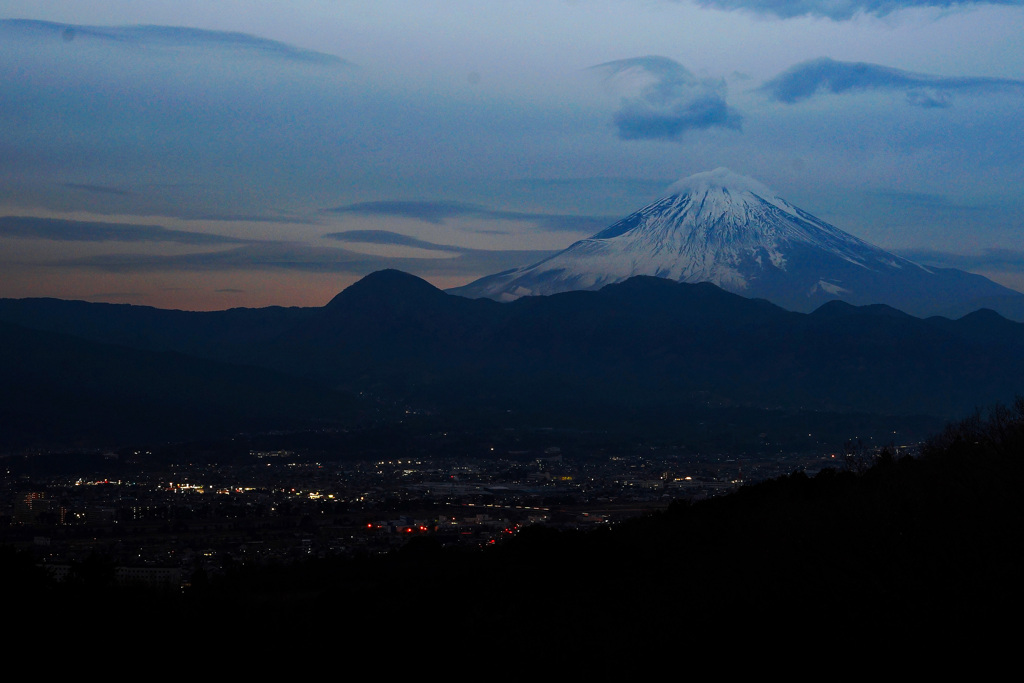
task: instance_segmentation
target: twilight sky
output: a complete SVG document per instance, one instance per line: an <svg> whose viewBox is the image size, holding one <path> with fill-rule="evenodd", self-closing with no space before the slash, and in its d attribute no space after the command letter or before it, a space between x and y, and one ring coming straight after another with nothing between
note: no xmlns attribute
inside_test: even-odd
<svg viewBox="0 0 1024 683"><path fill-rule="evenodd" d="M1024 1L960 2L945 0L533 0L227 1L0 1L0 297L50 296L195 309L271 305L321 305L361 276L383 267L402 268L445 288L531 261L595 232L659 197L678 178L724 166L765 183L787 200L850 233L921 262L972 270L1024 291Z"/></svg>

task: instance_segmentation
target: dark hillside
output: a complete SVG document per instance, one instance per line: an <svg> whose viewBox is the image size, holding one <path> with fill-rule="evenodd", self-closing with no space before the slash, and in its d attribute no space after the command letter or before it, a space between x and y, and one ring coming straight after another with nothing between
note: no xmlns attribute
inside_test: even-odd
<svg viewBox="0 0 1024 683"><path fill-rule="evenodd" d="M794 643L846 643L848 638L896 637L906 644L940 636L943 642L994 627L1015 616L1021 604L1017 584L1023 567L1018 547L1024 525L1018 490L1024 453L1024 399L1011 409L999 408L956 424L928 442L921 457L896 459L886 453L865 470L826 470L812 478L799 473L743 489L732 495L693 505L673 504L667 511L594 532L561 532L533 526L500 546L483 551L446 549L427 536L388 556L319 560L278 567L233 567L221 578L198 577L186 596L140 597L101 589L104 601L145 624L177 629L186 623L195 637L213 637L224 629L254 639L271 623L289 623L274 642L317 647L331 642L343 648L390 638L455 638L461 643L511 643L526 638L548 643L585 645L596 640L618 653L659 644L691 647L790 646ZM52 595L53 600L99 601L86 585L44 588L26 566L13 579ZM206 624L189 618L196 609L219 616Z"/></svg>

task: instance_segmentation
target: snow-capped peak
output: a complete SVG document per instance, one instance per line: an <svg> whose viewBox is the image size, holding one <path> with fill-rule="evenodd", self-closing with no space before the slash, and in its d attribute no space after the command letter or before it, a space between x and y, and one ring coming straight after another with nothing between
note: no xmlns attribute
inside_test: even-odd
<svg viewBox="0 0 1024 683"><path fill-rule="evenodd" d="M680 180L668 188L669 195L696 196L705 197L710 195L724 198L728 202L748 203L755 199L759 199L793 215L797 215L795 208L776 194L771 188L756 179L736 173L725 167L720 167L711 171L694 174Z"/></svg>
<svg viewBox="0 0 1024 683"><path fill-rule="evenodd" d="M904 293L929 292L939 285L929 270L865 242L817 218L780 198L765 184L723 168L686 177L668 188L670 195L652 203L589 238L578 241L561 252L533 265L489 276L453 291L464 296L512 300L523 296L552 294L569 290L594 289L638 275L652 275L682 282L710 282L736 293L767 298L795 310L811 310L828 299L840 297L856 303L896 303Z"/></svg>
<svg viewBox="0 0 1024 683"><path fill-rule="evenodd" d="M731 192L749 192L765 199L776 198L776 194L766 185L752 178L735 173L724 167L719 167L714 170L691 175L676 182L668 188L669 194L673 195L690 194L703 194L713 190L727 190Z"/></svg>

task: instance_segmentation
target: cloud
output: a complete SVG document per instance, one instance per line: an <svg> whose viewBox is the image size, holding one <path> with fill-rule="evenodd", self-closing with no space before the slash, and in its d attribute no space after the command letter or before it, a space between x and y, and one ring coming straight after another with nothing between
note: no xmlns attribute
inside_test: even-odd
<svg viewBox="0 0 1024 683"><path fill-rule="evenodd" d="M98 185L77 183L63 183L63 187L79 190L95 194L129 197L134 196L135 193L128 191L112 187Z"/></svg>
<svg viewBox="0 0 1024 683"><path fill-rule="evenodd" d="M415 219L434 224L444 224L447 220L455 218L473 218L487 220L501 220L529 222L544 230L585 232L599 230L616 219L607 217L585 216L558 214L545 214L496 210L468 203L439 201L389 201L364 202L327 209L326 213L343 214L348 213L375 216L395 216Z"/></svg>
<svg viewBox="0 0 1024 683"><path fill-rule="evenodd" d="M381 124L377 109L390 98L367 87L372 77L341 58L246 34L163 26L102 27L0 19L0 42L5 52L0 64L0 177L0 197L17 206L37 206L61 212L82 211L98 214L249 220L289 206L295 214L305 214L304 202L314 206L324 203L309 198L342 181L340 177L359 165L356 160L369 127ZM288 215L274 215L269 220L289 221Z"/></svg>
<svg viewBox="0 0 1024 683"><path fill-rule="evenodd" d="M404 246L432 250L465 252L465 249L448 245L440 245L405 235L389 231L379 230L353 230L324 234L324 238L347 242Z"/></svg>
<svg viewBox="0 0 1024 683"><path fill-rule="evenodd" d="M613 118L620 140L679 140L686 131L718 127L739 130L742 116L726 104L726 84L724 79L699 79L676 61L660 56L646 56L609 62L590 67L606 74L607 83L622 94L621 105Z"/></svg>
<svg viewBox="0 0 1024 683"><path fill-rule="evenodd" d="M455 202L433 201L373 201L359 203L327 209L326 212L339 214L350 213L361 215L381 215L411 218L434 224L443 224L447 219L464 216L477 217L490 212L474 205Z"/></svg>
<svg viewBox="0 0 1024 683"><path fill-rule="evenodd" d="M360 262L365 260L378 261L377 257L367 256L344 250L280 242L269 242L249 245L220 251L169 255L145 254L106 254L63 260L46 265L79 267L111 272L184 271L256 270L271 269L301 270L311 272L337 272L358 269Z"/></svg>
<svg viewBox="0 0 1024 683"><path fill-rule="evenodd" d="M904 249L893 251L899 255L910 260L926 265L958 269L968 271L1024 272L1024 251L1008 249L986 249L977 254L962 254L930 249Z"/></svg>
<svg viewBox="0 0 1024 683"><path fill-rule="evenodd" d="M975 77L947 77L915 73L869 63L836 61L828 58L821 58L797 64L763 85L761 89L773 99L790 105L823 93L841 94L869 90L892 90L905 92L909 104L922 107L950 107L953 93L983 94L1008 91L1024 91L1024 80Z"/></svg>
<svg viewBox="0 0 1024 683"><path fill-rule="evenodd" d="M938 91L910 90L906 92L906 97L909 104L924 108L947 108L951 106L951 97L948 92Z"/></svg>
<svg viewBox="0 0 1024 683"><path fill-rule="evenodd" d="M775 192L763 183L753 178L736 173L725 167L720 167L710 171L697 173L681 179L668 188L669 194L685 194L689 193L702 194L713 188L725 188L740 192L749 192L764 198L772 198L777 196Z"/></svg>
<svg viewBox="0 0 1024 683"><path fill-rule="evenodd" d="M395 268L421 275L478 276L525 265L552 255L554 251L518 250L480 250L444 245L437 245L408 238L433 250L453 252L451 258L427 258L383 256L360 253L342 248L320 247L297 243L263 242L220 251L170 255L142 254L105 254L58 261L40 265L88 269L114 273L145 272L231 271L236 270L250 271L281 270L322 273L346 273L362 275L384 268ZM400 243L402 236L384 231L357 231L357 236L359 242ZM343 232L327 236L342 241L348 239Z"/></svg>
<svg viewBox="0 0 1024 683"><path fill-rule="evenodd" d="M989 210L982 206L957 202L951 200L945 196L931 193L884 190L871 190L865 193L869 198L879 200L895 208L907 208L920 209L928 211L967 211L976 212Z"/></svg>
<svg viewBox="0 0 1024 683"><path fill-rule="evenodd" d="M0 216L0 237L24 239L42 239L54 241L91 242L167 242L197 245L244 244L252 241L222 235L176 230L157 226L83 221L17 216Z"/></svg>
<svg viewBox="0 0 1024 683"><path fill-rule="evenodd" d="M146 293L129 291L106 291L91 293L84 297L85 300L120 298L120 299L127 298L138 299L146 296Z"/></svg>
<svg viewBox="0 0 1024 683"><path fill-rule="evenodd" d="M71 44L95 42L135 47L204 50L214 49L238 55L253 54L272 59L327 65L345 65L350 64L337 56L303 49L277 41L242 33L200 29L187 27L146 25L113 27L75 25L33 20L12 19L0 21L0 29L27 38L40 39Z"/></svg>
<svg viewBox="0 0 1024 683"><path fill-rule="evenodd" d="M536 250L486 250L434 243L389 231L377 230L361 230L330 233L322 237L342 241L415 247L428 250L455 253L458 257L445 259L405 259L409 261L420 261L427 271L448 274L467 274L496 272L538 261L557 252Z"/></svg>
<svg viewBox="0 0 1024 683"><path fill-rule="evenodd" d="M1014 5L1019 4L1019 0L694 0L699 6L725 10L743 10L785 18L804 16L824 17L835 20L848 20L861 13L882 16L904 9L917 8L943 8L964 7L991 4Z"/></svg>

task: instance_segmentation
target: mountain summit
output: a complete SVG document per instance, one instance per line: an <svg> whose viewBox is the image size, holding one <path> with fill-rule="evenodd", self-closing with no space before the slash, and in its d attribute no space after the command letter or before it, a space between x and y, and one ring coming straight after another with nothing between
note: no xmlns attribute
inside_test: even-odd
<svg viewBox="0 0 1024 683"><path fill-rule="evenodd" d="M687 177L670 188L670 195L645 207L591 237L533 265L489 276L449 292L463 296L508 301L531 295L544 295L573 290L593 290L638 275L650 275L683 282L710 282L735 293L750 297L764 298L792 310L809 312L829 300L839 299L858 305L884 303L917 315L962 315L1000 297L1024 297L983 277L951 269L926 268L859 239L788 203L758 181L721 168Z"/></svg>

